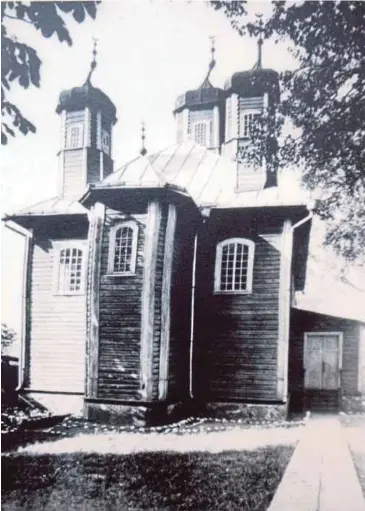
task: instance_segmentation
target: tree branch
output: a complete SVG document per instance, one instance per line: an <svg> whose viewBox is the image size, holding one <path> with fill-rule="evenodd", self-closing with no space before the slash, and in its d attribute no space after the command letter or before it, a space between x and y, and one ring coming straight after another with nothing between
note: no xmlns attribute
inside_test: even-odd
<svg viewBox="0 0 365 511"><path fill-rule="evenodd" d="M8 14L4 14L3 17L5 18L6 16L6 18L18 21L22 21L28 24L33 25L33 23L32 22L27 20L23 18L19 18L15 16L12 16Z"/></svg>

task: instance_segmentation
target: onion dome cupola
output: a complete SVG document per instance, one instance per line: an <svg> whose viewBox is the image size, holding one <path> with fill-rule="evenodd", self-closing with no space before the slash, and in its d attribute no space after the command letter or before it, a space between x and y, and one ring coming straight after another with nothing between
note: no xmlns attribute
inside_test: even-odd
<svg viewBox="0 0 365 511"><path fill-rule="evenodd" d="M263 28L262 20L260 18L257 28L259 34L258 45L258 57L255 66L249 70L234 73L225 83L224 87L226 96L225 113L225 136L224 145L222 150L225 155L233 159L239 160L242 149L247 145L252 134L252 128L256 116L264 114L270 118L274 119L276 107L280 101L279 74L275 70L264 68L262 64ZM240 175L238 175L237 182L238 189L241 189L240 180ZM245 186L251 187L246 175ZM256 172L256 182L260 174ZM250 183L253 187L257 186L257 183ZM260 178L261 180L266 178L266 168L265 176ZM276 176L273 181L274 185L276 181ZM263 185L267 186L266 181Z"/></svg>
<svg viewBox="0 0 365 511"><path fill-rule="evenodd" d="M91 78L96 65L96 42L94 42L93 57L89 73L85 82L81 87L77 87L61 92L56 112L61 116L60 178L60 194L63 198L75 200L83 193L88 184L97 182L113 172L112 147L112 129L117 120L115 105L105 93L92 85Z"/></svg>
<svg viewBox="0 0 365 511"><path fill-rule="evenodd" d="M224 90L213 86L210 81L210 75L216 63L215 58L215 51L214 38L212 38L212 43L211 52L212 56L208 72L203 82L199 88L195 90L189 90L177 98L175 105L174 113L177 125L177 142L179 143L187 139L192 139L197 143L203 146L218 152L223 141L224 105Z"/></svg>

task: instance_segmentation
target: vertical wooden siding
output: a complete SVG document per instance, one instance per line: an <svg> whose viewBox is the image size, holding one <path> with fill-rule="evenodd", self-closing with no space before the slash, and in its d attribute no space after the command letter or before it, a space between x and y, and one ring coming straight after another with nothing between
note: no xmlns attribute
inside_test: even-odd
<svg viewBox="0 0 365 511"><path fill-rule="evenodd" d="M137 259L136 274L131 276L108 276L109 235L110 229L115 222L125 219L123 214L107 208L106 213L106 224L104 229L102 247L100 294L100 314L99 333L100 337L99 354L99 364L98 397L113 398L127 400L140 400L140 349L141 327L141 301L143 274L146 216L139 215L137 220L138 228ZM128 219L134 218L129 216Z"/></svg>
<svg viewBox="0 0 365 511"><path fill-rule="evenodd" d="M292 393L303 392L304 388L303 354L304 352L304 332L343 332L343 356L341 376L341 388L344 393L350 394L358 390L358 367L359 345L359 324L355 321L343 319L311 312L292 310L290 333L289 360L289 391Z"/></svg>
<svg viewBox="0 0 365 511"><path fill-rule="evenodd" d="M83 393L84 389L85 358L86 316L86 300L85 295L70 296L54 295L53 278L55 250L53 240L46 239L40 240L35 239L31 259L30 314L30 340L28 348L29 357L28 362L28 379L27 386L33 390L42 391L68 392Z"/></svg>
<svg viewBox="0 0 365 511"><path fill-rule="evenodd" d="M195 344L196 354L194 366L195 394L204 399L215 401L264 400L275 400L277 396L277 357L279 297L280 255L280 242L282 223L268 225L262 224L258 218L253 227L251 220L242 215L231 218L210 220L206 232L200 238L198 254L197 287L197 306ZM255 243L255 252L252 294L244 295L217 294L213 292L216 243L232 237L242 237L250 239ZM262 237L253 233L261 228Z"/></svg>
<svg viewBox="0 0 365 511"><path fill-rule="evenodd" d="M179 209L177 218L172 268L171 313L170 343L168 387L168 398L171 400L182 400L188 396L189 386L189 364L191 304L192 269L193 259L194 229L188 215Z"/></svg>
<svg viewBox="0 0 365 511"><path fill-rule="evenodd" d="M83 149L76 149L74 150L68 150L64 151L63 172L63 192L64 198L74 200L80 197L86 186L85 177L83 170Z"/></svg>

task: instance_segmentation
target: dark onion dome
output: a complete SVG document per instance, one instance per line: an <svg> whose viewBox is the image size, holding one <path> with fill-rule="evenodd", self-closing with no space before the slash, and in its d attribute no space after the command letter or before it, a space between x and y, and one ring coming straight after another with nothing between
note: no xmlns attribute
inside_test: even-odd
<svg viewBox="0 0 365 511"><path fill-rule="evenodd" d="M112 121L114 125L117 121L116 114L116 108L114 104L104 92L97 88L93 87L91 83L88 80L84 85L67 90L61 92L58 105L55 111L59 114L64 110L70 111L83 109L88 106L94 108L100 108Z"/></svg>
<svg viewBox="0 0 365 511"><path fill-rule="evenodd" d="M216 105L221 105L224 101L225 95L223 90L215 87L210 83L209 79L205 79L201 86L197 89L188 91L178 97L175 104L174 114L181 112L185 108L212 107Z"/></svg>
<svg viewBox="0 0 365 511"><path fill-rule="evenodd" d="M279 73L271 69L255 68L253 69L234 73L225 83L224 88L227 93L236 93L242 97L249 97L260 96L265 93L269 94L271 100L276 103L279 102L280 93L279 82Z"/></svg>

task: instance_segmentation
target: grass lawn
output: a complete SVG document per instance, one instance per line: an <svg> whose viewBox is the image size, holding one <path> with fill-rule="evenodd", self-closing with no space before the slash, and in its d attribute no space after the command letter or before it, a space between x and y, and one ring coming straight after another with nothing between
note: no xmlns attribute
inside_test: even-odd
<svg viewBox="0 0 365 511"><path fill-rule="evenodd" d="M278 446L250 452L229 451L217 454L201 452L183 454L170 452L138 453L127 455L98 455L94 454L44 455L10 454L2 458L2 511L24 510L35 511L47 510L62 511L81 510L85 511L163 510L220 510L266 510L281 479L294 447Z"/></svg>

